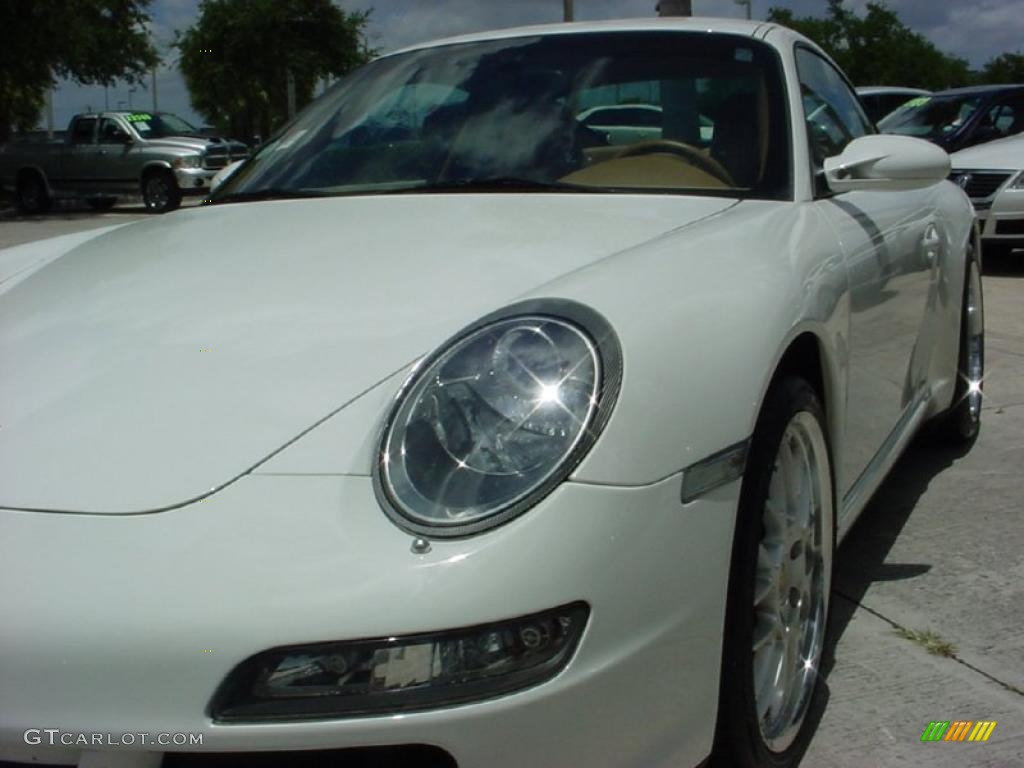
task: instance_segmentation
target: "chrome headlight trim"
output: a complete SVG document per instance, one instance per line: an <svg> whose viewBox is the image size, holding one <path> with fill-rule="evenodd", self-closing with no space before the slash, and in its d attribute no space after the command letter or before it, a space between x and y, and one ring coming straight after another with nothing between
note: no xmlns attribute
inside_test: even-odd
<svg viewBox="0 0 1024 768"><path fill-rule="evenodd" d="M619 341L608 321L593 309L573 301L562 299L536 299L517 303L485 316L453 336L417 364L397 393L378 440L373 472L374 489L379 503L392 522L407 532L436 539L462 538L499 526L517 517L542 500L567 478L593 446L610 417L620 389L623 372L623 360ZM490 326L531 317L570 327L587 340L596 360L597 376L593 407L589 409L586 421L571 447L535 484L518 497L486 514L464 522L430 523L405 506L393 488L389 459L397 417L404 411L407 415L419 402L407 403L423 379L451 352Z"/></svg>

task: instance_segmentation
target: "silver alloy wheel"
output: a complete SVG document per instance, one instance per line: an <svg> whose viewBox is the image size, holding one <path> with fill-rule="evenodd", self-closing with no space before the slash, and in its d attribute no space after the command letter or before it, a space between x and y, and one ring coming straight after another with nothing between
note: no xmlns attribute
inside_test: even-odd
<svg viewBox="0 0 1024 768"><path fill-rule="evenodd" d="M980 421L982 402L982 384L984 373L984 324L980 274L977 262L972 260L968 267L967 290L965 300L967 344L966 351L967 401L970 420L972 424Z"/></svg>
<svg viewBox="0 0 1024 768"><path fill-rule="evenodd" d="M157 211L161 211L168 207L170 200L170 190L167 179L162 175L158 173L152 175L146 180L145 187L145 201L147 208Z"/></svg>
<svg viewBox="0 0 1024 768"><path fill-rule="evenodd" d="M830 463L825 437L817 419L808 411L798 411L788 423L779 446L763 512L763 536L758 549L754 595L753 666L754 703L761 735L770 750L780 753L792 744L800 729L813 693L826 632L833 548L833 500Z"/></svg>

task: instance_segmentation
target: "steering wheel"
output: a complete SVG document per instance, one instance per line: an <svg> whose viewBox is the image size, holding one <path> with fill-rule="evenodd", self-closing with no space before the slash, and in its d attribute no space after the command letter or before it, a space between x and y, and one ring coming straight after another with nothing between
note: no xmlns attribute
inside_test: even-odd
<svg viewBox="0 0 1024 768"><path fill-rule="evenodd" d="M665 139L657 139L635 143L628 146L614 157L617 159L656 153L672 153L680 156L687 162L714 177L728 186L735 186L734 181L728 171L714 159L702 153L698 148L680 141Z"/></svg>

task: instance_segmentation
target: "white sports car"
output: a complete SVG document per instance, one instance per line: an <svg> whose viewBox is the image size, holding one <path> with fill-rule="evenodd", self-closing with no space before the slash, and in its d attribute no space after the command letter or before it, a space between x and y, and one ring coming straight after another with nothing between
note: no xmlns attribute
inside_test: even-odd
<svg viewBox="0 0 1024 768"><path fill-rule="evenodd" d="M844 75L809 41L777 25L726 20L659 19L518 29L453 39L384 56L342 81L222 183L206 206L135 224L12 248L0 255L0 761L89 766L207 766L215 755L235 755L237 765L624 766L696 765L718 750L742 765L790 766L811 735L805 716L816 689L828 615L833 552L911 437L928 421L953 440L971 440L980 426L983 325L977 242L969 199L949 181L946 152L919 139L875 135ZM638 92L663 112L659 137L617 147L573 116Z"/></svg>
<svg viewBox="0 0 1024 768"><path fill-rule="evenodd" d="M951 155L952 169L951 180L963 188L972 201L977 213L983 246L987 254L1006 254L1016 248L1024 248L1024 133L1011 136L959 151Z"/></svg>

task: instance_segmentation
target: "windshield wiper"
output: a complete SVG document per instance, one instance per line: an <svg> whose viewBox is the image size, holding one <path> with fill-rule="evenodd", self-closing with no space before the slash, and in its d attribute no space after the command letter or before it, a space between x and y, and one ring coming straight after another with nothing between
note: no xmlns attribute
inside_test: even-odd
<svg viewBox="0 0 1024 768"><path fill-rule="evenodd" d="M478 177L432 182L389 191L384 194L413 194L417 193L475 191L489 192L525 191L602 193L608 190L598 187L586 186L557 181L544 181L520 177L506 176L493 176L489 177Z"/></svg>
<svg viewBox="0 0 1024 768"><path fill-rule="evenodd" d="M219 197L214 196L207 204L215 204L272 200L314 198L330 196L326 193L313 190L276 188L268 188L259 190L229 193Z"/></svg>

